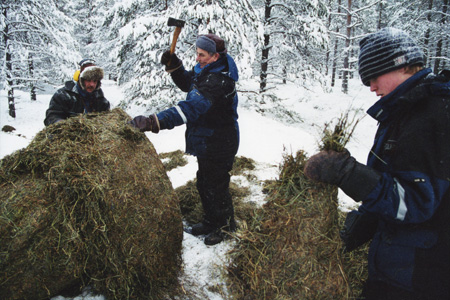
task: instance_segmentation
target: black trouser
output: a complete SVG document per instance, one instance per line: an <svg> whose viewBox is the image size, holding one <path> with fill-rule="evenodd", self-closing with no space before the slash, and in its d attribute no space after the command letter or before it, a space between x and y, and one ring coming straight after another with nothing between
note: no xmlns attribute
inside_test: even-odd
<svg viewBox="0 0 450 300"><path fill-rule="evenodd" d="M232 168L234 160L234 156L223 159L216 159L198 158L197 187L201 200L204 212L204 222L217 228L220 228L229 224L230 219L234 217L234 210L231 196L229 191L230 177L229 173Z"/></svg>

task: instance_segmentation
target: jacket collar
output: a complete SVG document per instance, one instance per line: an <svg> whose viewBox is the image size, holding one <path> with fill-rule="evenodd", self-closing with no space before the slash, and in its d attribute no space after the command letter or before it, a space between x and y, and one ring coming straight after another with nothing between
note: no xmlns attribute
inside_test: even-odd
<svg viewBox="0 0 450 300"><path fill-rule="evenodd" d="M217 61L207 65L203 68L200 68L200 64L198 64L194 67L194 71L197 76L208 73L222 73L237 82L239 78L238 74L238 70L236 65L232 57L227 54L224 55L221 55Z"/></svg>
<svg viewBox="0 0 450 300"><path fill-rule="evenodd" d="M421 80L431 73L431 69L423 69L412 76L405 81L401 84L393 91L376 102L373 106L368 109L367 113L375 119L380 122L385 121L389 119L391 115L395 115L397 111L401 108L401 104L408 101L413 98L405 97L411 89L415 87Z"/></svg>

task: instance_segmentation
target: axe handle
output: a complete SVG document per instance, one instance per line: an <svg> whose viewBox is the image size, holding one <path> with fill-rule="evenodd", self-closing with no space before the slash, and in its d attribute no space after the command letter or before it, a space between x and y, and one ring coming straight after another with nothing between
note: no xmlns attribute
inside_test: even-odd
<svg viewBox="0 0 450 300"><path fill-rule="evenodd" d="M181 27L176 27L174 32L171 46L170 50L170 54L173 54L175 52L175 48L177 41L179 35L181 31Z"/></svg>

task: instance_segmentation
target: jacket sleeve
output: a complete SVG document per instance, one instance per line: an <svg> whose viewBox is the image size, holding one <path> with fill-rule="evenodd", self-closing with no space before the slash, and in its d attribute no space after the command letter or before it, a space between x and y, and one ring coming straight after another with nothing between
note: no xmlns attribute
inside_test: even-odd
<svg viewBox="0 0 450 300"><path fill-rule="evenodd" d="M184 92L189 92L193 83L193 72L191 71L186 71L183 65L180 68L171 73L170 72L172 79L177 86L179 88Z"/></svg>
<svg viewBox="0 0 450 300"><path fill-rule="evenodd" d="M193 89L193 90L189 92L187 97L185 101L180 101L176 107L172 107L157 114L158 119L160 123L160 129L171 129L177 126L185 124L189 122L195 122L199 117L207 112L210 108L212 104L209 100L200 93L197 89Z"/></svg>
<svg viewBox="0 0 450 300"><path fill-rule="evenodd" d="M69 100L68 102L67 96L63 90L58 90L52 97L50 101L49 107L46 112L46 117L44 121L45 126L52 124L70 117L70 113L71 105Z"/></svg>
<svg viewBox="0 0 450 300"><path fill-rule="evenodd" d="M449 187L450 182L445 179L432 178L420 172L414 172L407 171L403 172L398 172L391 174L387 173L383 173L381 178L377 185L363 202L362 207L367 211L376 213L384 217L385 219L400 223L411 224L421 223L427 221L434 215Z"/></svg>

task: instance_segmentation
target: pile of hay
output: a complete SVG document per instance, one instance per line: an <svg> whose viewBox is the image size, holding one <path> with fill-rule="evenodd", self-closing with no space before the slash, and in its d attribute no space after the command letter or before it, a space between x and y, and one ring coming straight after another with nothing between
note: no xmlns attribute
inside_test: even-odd
<svg viewBox="0 0 450 300"><path fill-rule="evenodd" d="M198 191L196 185L196 179L187 182L186 184L175 189L180 203L180 207L183 217L187 223L191 224L200 223L203 219L203 209ZM245 219L255 207L254 202L244 201L246 197L250 195L249 187L241 187L231 181L229 190L232 197L233 205L234 205L235 217L238 222ZM230 173L233 176L242 174L248 170L253 170L255 167L255 162L251 159L240 156L236 156L234 161L233 168Z"/></svg>
<svg viewBox="0 0 450 300"><path fill-rule="evenodd" d="M231 262L228 268L229 275L229 286L235 299L350 299L359 294L362 281L366 276L366 252L362 251L349 254L343 253L339 232L345 216L337 210L337 188L329 185L311 183L302 173L307 156L300 150L295 156L285 155L281 168L279 180L269 183L266 188L269 194L265 206L254 211L246 226L242 226L236 235L239 241L231 253Z"/></svg>
<svg viewBox="0 0 450 300"><path fill-rule="evenodd" d="M52 125L39 132L28 147L4 158L0 163L0 294L2 299L46 299L74 288L79 293L81 288L87 286L111 299L162 299L178 285L177 277L181 262L182 221L177 197L152 144L144 135L126 124L131 118L119 108L110 112L77 117Z"/></svg>

